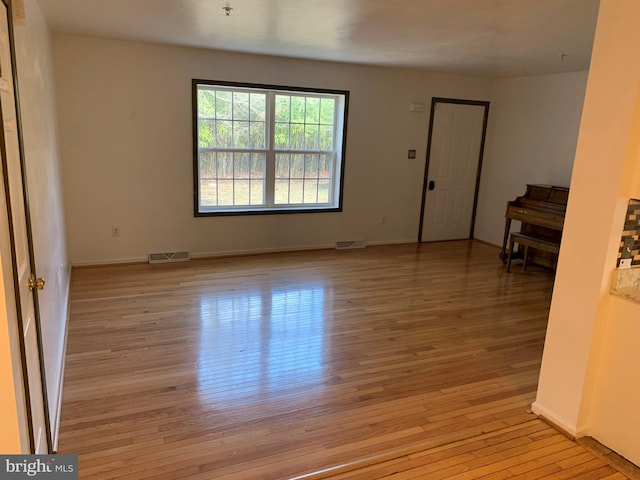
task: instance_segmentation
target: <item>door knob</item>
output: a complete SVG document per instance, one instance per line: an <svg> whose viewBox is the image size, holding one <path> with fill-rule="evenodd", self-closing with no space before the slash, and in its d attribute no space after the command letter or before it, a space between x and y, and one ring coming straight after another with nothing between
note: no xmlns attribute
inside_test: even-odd
<svg viewBox="0 0 640 480"><path fill-rule="evenodd" d="M43 290L45 286L45 281L44 279L40 277L36 279L34 276L30 276L28 283L28 286L30 290L38 289L39 290Z"/></svg>
<svg viewBox="0 0 640 480"><path fill-rule="evenodd" d="M435 182L432 180L431 179L428 183L428 189L430 190L434 190L435 188Z"/></svg>

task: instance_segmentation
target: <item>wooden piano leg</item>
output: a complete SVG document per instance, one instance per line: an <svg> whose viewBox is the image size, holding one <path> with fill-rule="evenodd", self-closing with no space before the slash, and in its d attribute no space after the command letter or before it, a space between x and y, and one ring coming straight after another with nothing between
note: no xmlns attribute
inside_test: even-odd
<svg viewBox="0 0 640 480"><path fill-rule="evenodd" d="M514 245L514 238L510 236L509 244L507 264L507 270L506 268L507 273L510 273L510 271L512 256Z"/></svg>
<svg viewBox="0 0 640 480"><path fill-rule="evenodd" d="M504 234L503 239L502 249L499 255L500 259L501 259L503 264L507 263L508 253L506 250L507 244L509 238L510 232L511 220L510 218L506 218Z"/></svg>

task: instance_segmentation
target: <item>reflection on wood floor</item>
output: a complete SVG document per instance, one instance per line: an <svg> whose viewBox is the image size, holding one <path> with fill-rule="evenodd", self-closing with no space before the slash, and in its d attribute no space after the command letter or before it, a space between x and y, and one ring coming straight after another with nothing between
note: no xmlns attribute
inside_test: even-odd
<svg viewBox="0 0 640 480"><path fill-rule="evenodd" d="M530 421L529 405L534 400L553 280L551 272L534 268L507 274L498 258L498 249L478 242L462 241L431 244L388 246L346 251L326 250L192 261L186 264L109 266L74 270L59 453L79 453L81 479L283 479L396 449L464 439Z"/></svg>

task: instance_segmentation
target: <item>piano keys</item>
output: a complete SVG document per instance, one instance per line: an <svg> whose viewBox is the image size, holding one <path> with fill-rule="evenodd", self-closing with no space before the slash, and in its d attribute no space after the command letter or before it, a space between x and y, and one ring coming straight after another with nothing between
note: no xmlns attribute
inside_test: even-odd
<svg viewBox="0 0 640 480"><path fill-rule="evenodd" d="M507 248L512 220L519 220L522 224L520 232L529 235L545 239L552 242L559 243L561 239L569 191L566 187L543 185L528 184L525 194L507 203L505 228L502 249L499 256L505 264L508 256ZM547 267L554 268L557 261L557 254L532 250L528 256L528 264L535 264ZM517 252L514 258L521 255Z"/></svg>

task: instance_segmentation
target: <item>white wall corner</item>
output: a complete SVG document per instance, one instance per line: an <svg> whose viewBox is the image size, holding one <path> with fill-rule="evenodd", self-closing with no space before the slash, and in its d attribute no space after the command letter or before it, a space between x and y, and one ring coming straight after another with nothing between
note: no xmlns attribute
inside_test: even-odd
<svg viewBox="0 0 640 480"><path fill-rule="evenodd" d="M534 414L545 419L546 420L567 433L577 438L587 435L587 431L583 428L579 428L574 424L558 415L554 412L536 401L531 405L531 409Z"/></svg>

